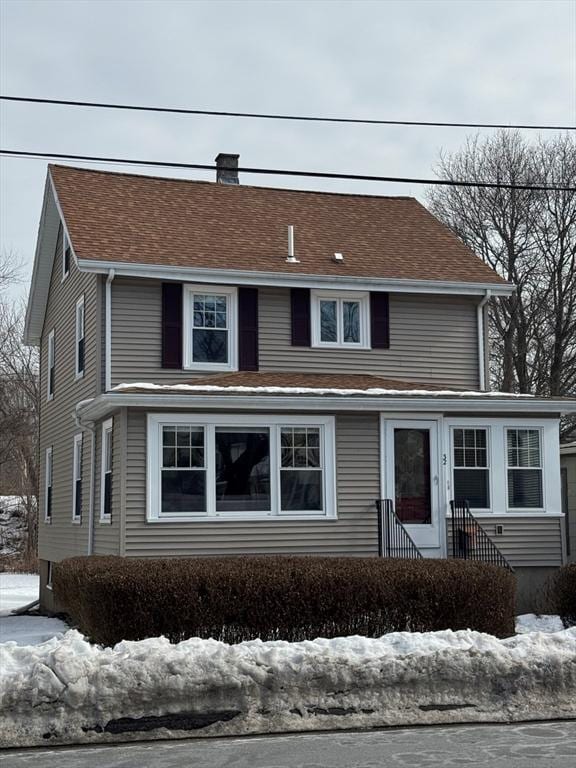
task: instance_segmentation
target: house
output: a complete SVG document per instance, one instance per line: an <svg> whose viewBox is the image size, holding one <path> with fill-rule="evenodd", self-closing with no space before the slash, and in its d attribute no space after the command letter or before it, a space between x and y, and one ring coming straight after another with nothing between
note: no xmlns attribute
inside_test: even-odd
<svg viewBox="0 0 576 768"><path fill-rule="evenodd" d="M561 444L560 449L561 479L562 502L565 519L566 553L568 562L576 562L576 441L572 441Z"/></svg>
<svg viewBox="0 0 576 768"><path fill-rule="evenodd" d="M564 562L559 459L559 415L576 411L576 401L489 392L488 379L487 301L515 291L414 199L252 187L238 184L237 155L218 155L217 184L49 165L26 323L26 340L41 347L41 473L39 550L42 607L52 611L51 564L72 555L115 554L130 557L264 554L478 556L475 542L484 535L492 553L505 558L528 589ZM463 524L453 525L450 502L466 499L472 509Z"/></svg>

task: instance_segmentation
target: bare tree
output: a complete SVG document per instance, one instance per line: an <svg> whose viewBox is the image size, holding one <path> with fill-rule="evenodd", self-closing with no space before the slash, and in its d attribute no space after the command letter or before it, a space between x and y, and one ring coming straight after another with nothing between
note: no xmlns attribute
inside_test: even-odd
<svg viewBox="0 0 576 768"><path fill-rule="evenodd" d="M429 194L430 208L494 269L518 287L513 296L490 303L492 380L496 387L505 391L559 396L576 393L576 196L573 192L448 187L433 189ZM576 186L576 142L568 135L530 145L519 132L502 131L486 139L470 138L459 152L449 155L441 154L436 171L439 177L450 179L492 180L514 184Z"/></svg>
<svg viewBox="0 0 576 768"><path fill-rule="evenodd" d="M38 471L38 429L39 407L38 358L37 349L23 345L24 310L21 306L0 302L0 433L2 437L0 444L0 465L10 467L17 493L21 498L27 521L27 537L23 554L28 561L35 560L37 543Z"/></svg>
<svg viewBox="0 0 576 768"><path fill-rule="evenodd" d="M19 282L21 266L14 253L15 252L3 250L0 254L0 292L9 285L15 282Z"/></svg>

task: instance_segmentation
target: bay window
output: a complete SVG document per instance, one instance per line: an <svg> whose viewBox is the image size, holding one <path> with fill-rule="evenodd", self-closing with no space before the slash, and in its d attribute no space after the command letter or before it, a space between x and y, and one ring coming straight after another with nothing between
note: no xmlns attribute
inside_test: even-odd
<svg viewBox="0 0 576 768"><path fill-rule="evenodd" d="M369 293L328 292L314 291L312 295L312 332L313 346L351 347L365 349L369 347Z"/></svg>
<svg viewBox="0 0 576 768"><path fill-rule="evenodd" d="M453 461L454 483L454 497L456 501L466 500L472 509L480 509L485 510L490 508L490 478L488 440L488 430L484 428L453 428Z"/></svg>
<svg viewBox="0 0 576 768"><path fill-rule="evenodd" d="M220 371L234 370L237 366L236 313L237 313L236 288L202 286L185 286L184 333L184 364L186 368Z"/></svg>
<svg viewBox="0 0 576 768"><path fill-rule="evenodd" d="M81 523L82 499L82 476L83 434L79 433L74 436L73 451L73 498L72 521L76 523Z"/></svg>
<svg viewBox="0 0 576 768"><path fill-rule="evenodd" d="M541 446L541 434L539 429L533 429L507 428L506 433L508 503L509 509L541 509L543 505L543 488Z"/></svg>
<svg viewBox="0 0 576 768"><path fill-rule="evenodd" d="M149 414L148 419L148 520L229 519L283 517L335 517L334 462L334 417L249 416L235 417L216 415L204 418L180 414Z"/></svg>
<svg viewBox="0 0 576 768"><path fill-rule="evenodd" d="M111 518L112 502L112 449L113 427L113 419L109 419L102 424L101 443L101 492L100 515L100 522L110 522Z"/></svg>

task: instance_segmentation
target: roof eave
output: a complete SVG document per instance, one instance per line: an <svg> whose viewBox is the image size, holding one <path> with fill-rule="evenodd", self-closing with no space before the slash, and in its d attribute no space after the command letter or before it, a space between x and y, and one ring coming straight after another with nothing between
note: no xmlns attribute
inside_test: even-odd
<svg viewBox="0 0 576 768"><path fill-rule="evenodd" d="M516 286L510 283L468 282L382 278L355 276L348 277L300 273L290 274L283 272L264 272L260 271L171 266L158 264L150 265L125 262L90 259L78 259L78 267L86 272L107 273L113 268L116 276L139 277L179 281L209 282L219 284L229 283L261 286L272 285L283 287L297 287L324 288L331 285L345 290L376 289L398 292L468 295L484 295L488 290L494 296L508 296L516 292Z"/></svg>
<svg viewBox="0 0 576 768"><path fill-rule="evenodd" d="M380 397L357 395L351 396L303 395L269 395L265 397L250 395L215 394L133 393L112 392L102 394L93 399L79 403L77 407L77 413L81 420L90 422L97 421L115 409L123 407L138 407L147 409L188 408L192 409L237 410L253 411L262 409L280 411L332 411L345 409L350 411L433 412L507 413L529 412L535 416L546 414L562 415L576 413L576 399L572 402L544 398L525 400L514 398L500 400L493 397L477 397L416 396L408 394L404 396Z"/></svg>

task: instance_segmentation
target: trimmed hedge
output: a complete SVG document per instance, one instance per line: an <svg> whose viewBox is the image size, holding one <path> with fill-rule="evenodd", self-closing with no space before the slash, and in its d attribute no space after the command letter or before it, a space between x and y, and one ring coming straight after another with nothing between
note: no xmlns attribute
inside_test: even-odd
<svg viewBox="0 0 576 768"><path fill-rule="evenodd" d="M298 641L305 639L354 635L377 637L392 631L423 631L472 629L503 637L514 634L515 578L505 570L488 564L459 560L300 557L284 556L177 559L144 559L93 556L68 559L54 567L53 586L56 598L80 630L95 642L110 645L122 640L136 640L163 635L173 642L192 637L215 638L232 644L250 639Z"/></svg>
<svg viewBox="0 0 576 768"><path fill-rule="evenodd" d="M552 581L552 597L555 610L560 616L565 626L576 626L576 563L571 563L560 568Z"/></svg>

